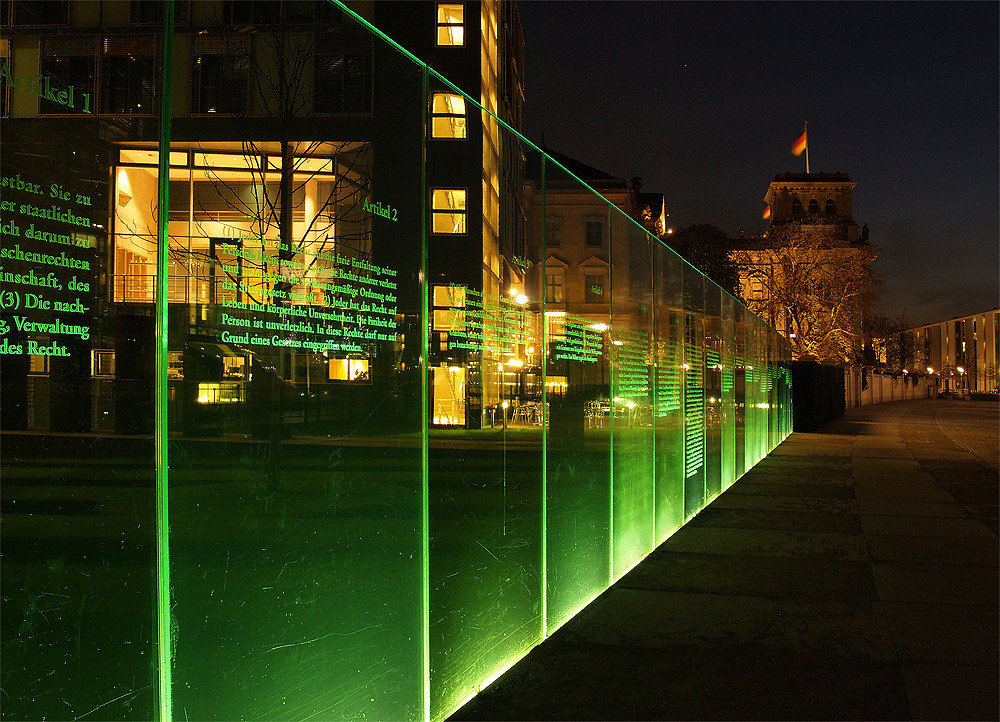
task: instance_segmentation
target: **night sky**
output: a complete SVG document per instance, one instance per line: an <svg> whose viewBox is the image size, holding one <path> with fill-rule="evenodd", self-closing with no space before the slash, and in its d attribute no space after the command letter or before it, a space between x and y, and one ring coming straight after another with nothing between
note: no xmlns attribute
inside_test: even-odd
<svg viewBox="0 0 1000 722"><path fill-rule="evenodd" d="M547 146L624 179L641 176L644 191L665 193L670 226L713 223L734 237L742 226L751 234L765 230L763 195L776 172L804 172L804 156L792 157L790 147L808 120L811 172L847 172L855 183L852 214L859 226L867 222L880 257L876 268L884 282L879 310L893 317L904 311L914 326L995 308L998 304L1000 161L998 3L811 3L560 2L520 0L525 41L524 133L536 143L544 131Z"/></svg>

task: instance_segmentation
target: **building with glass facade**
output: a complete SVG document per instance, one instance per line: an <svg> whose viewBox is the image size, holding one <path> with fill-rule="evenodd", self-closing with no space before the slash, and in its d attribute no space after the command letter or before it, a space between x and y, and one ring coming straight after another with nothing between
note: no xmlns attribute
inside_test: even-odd
<svg viewBox="0 0 1000 722"><path fill-rule="evenodd" d="M516 5L502 1L427 3L14 1L2 3L0 202L0 453L2 457L3 719L442 719L556 629L743 474L790 432L789 347L784 339L667 248L648 230L516 132L523 95ZM549 212L569 197L583 199L606 256L605 282L580 312L553 297ZM537 177L525 178L529 150L537 155Z"/></svg>
<svg viewBox="0 0 1000 722"><path fill-rule="evenodd" d="M1000 309L991 310L907 330L901 334L900 351L904 368L910 371L940 373L942 392L963 393L973 392L1000 393Z"/></svg>

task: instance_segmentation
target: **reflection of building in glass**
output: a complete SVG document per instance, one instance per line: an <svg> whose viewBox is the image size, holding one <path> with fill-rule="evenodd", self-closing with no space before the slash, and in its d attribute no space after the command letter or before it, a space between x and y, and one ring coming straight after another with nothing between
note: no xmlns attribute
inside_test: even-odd
<svg viewBox="0 0 1000 722"><path fill-rule="evenodd" d="M937 373L942 378L942 392L974 392L997 393L1000 386L1000 310L992 310L906 330L902 334L901 349L903 368L910 371Z"/></svg>
<svg viewBox="0 0 1000 722"><path fill-rule="evenodd" d="M394 275L403 263L420 263L407 240L423 214L409 194L422 180L417 170L421 145L427 144L428 217L432 236L453 236L455 245L433 245L429 262L448 283L464 287L488 313L509 306L508 288L524 289L524 226L521 149L500 139L498 122L482 111L471 112L462 94L443 86L430 95L428 139L397 132L403 119L391 110L420 87L420 76L377 61L394 53L327 2L219 2L177 3L174 44L173 128L170 161L168 296L171 312L170 388L192 401L189 410L216 406L215 396L198 391L203 383L259 384L270 374L286 383L307 385L304 404L324 387L372 383L372 374L349 371L362 363L403 373L408 355L418 355L419 330L404 335L405 318L419 311L417 280ZM92 226L74 232L97 250L92 326L92 347L101 349L102 375L81 374L73 394L90 401L67 407L49 389L49 362L33 361L20 392L8 395L26 425L42 429L52 422L45 404L60 405L67 424L124 432L146 427L132 413L117 417L126 388L150 372L133 369L137 356L121 350L121 335L135 339L149 322L156 284L157 161L155 84L159 75L156 33L163 14L160 3L102 3L99 16L86 11L85 3L53 2L40 14L30 2L4 4L14 23L0 45L11 78L46 78L52 88L73 89L65 99L3 88L5 128L33 158L33 142L80 179L96 201ZM378 4L367 9L373 21L427 57L462 89L479 89L472 97L515 128L520 123L522 43L516 4L491 0L481 3ZM448 351L446 328L436 340L447 352L432 357L462 389L462 414L448 414L446 424L465 417L464 405L475 407L473 426L502 398L511 346L499 340L508 330L503 324L484 348ZM210 434L239 431L238 409L221 407ZM206 432L199 413L170 417L188 432ZM99 144L77 130L94 121L106 129ZM376 169L392 167L380 186L372 188ZM72 39L52 29L64 26L74 29ZM83 136L92 146L80 153Z"/></svg>
<svg viewBox="0 0 1000 722"><path fill-rule="evenodd" d="M442 719L593 599L789 434L787 344L656 239L663 203L615 180L607 189L627 213L550 165L544 188L525 178L525 140L480 109L480 103L517 128L521 97L517 9L508 2L359 3L369 19L434 66L415 59L346 7L298 0L177 2L176 32L168 34L161 1L2 2L5 99L0 166L2 252L0 298L2 525L4 716L12 719L172 717L199 719ZM536 212L540 192L562 208L565 225ZM157 50L173 39L173 80L167 85Z"/></svg>
<svg viewBox="0 0 1000 722"><path fill-rule="evenodd" d="M609 304L612 287L619 290L631 288L633 284L648 284L649 262L629 240L634 234L632 223L637 222L656 235L663 235L665 214L663 194L642 193L637 178L631 187L625 181L548 148L542 149L601 195L597 196L586 190L553 163L546 167L543 220L542 216L543 200L540 154L536 151L527 152L525 195L529 204L529 252L540 257L544 241L545 252L547 311L560 310L588 318L594 323L610 323ZM605 199L619 208L623 213L609 212Z"/></svg>

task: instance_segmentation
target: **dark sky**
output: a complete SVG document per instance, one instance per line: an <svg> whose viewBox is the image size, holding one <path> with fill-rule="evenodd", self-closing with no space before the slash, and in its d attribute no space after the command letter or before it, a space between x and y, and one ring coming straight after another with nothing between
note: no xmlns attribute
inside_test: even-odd
<svg viewBox="0 0 1000 722"><path fill-rule="evenodd" d="M904 311L915 326L999 306L1000 162L998 3L793 2L785 3L575 2L519 0L525 39L524 133L536 143L543 131L547 146L623 178L642 177L645 192L664 192L672 226L711 222L734 236L741 226L754 233L767 227L761 216L765 191L776 172L804 172L804 156L792 157L790 147L808 120L811 172L847 172L856 183L852 212L858 225L868 222L880 258L876 267L883 281L881 310L893 316Z"/></svg>

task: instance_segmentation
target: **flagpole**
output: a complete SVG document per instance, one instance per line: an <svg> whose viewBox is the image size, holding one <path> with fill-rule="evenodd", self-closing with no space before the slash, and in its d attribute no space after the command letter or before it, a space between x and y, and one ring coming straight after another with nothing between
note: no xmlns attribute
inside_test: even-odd
<svg viewBox="0 0 1000 722"><path fill-rule="evenodd" d="M804 129L804 133L806 136L805 152L806 168L806 175L810 174L809 155L808 127L808 123L806 120Z"/></svg>

